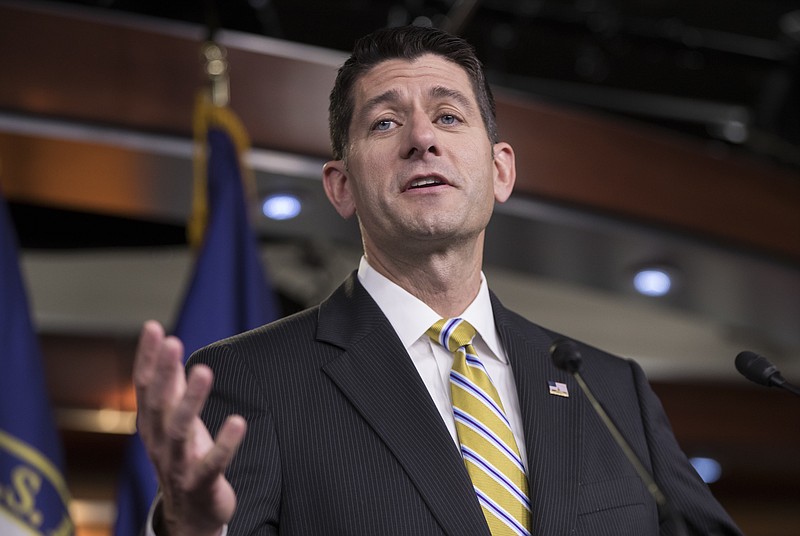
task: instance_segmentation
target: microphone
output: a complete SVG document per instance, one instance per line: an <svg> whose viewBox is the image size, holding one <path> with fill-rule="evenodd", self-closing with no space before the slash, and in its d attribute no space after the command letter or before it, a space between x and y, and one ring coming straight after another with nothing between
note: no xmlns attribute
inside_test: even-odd
<svg viewBox="0 0 800 536"><path fill-rule="evenodd" d="M551 357L556 367L569 373L573 376L596 413L617 444L633 467L648 491L654 499L662 516L672 521L677 530L679 536L687 534L684 520L672 507L652 476L644 466L622 434L590 389L579 372L582 364L582 357L575 341L565 339L554 341L550 348Z"/></svg>
<svg viewBox="0 0 800 536"><path fill-rule="evenodd" d="M751 381L768 387L775 386L782 388L796 395L800 396L800 388L796 387L785 380L780 373L777 367L766 358L751 351L743 351L736 356L735 363L736 369L746 378Z"/></svg>

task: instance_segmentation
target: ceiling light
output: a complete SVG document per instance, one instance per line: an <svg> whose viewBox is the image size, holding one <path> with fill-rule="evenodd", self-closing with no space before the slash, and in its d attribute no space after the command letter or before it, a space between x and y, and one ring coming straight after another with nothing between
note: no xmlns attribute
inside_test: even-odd
<svg viewBox="0 0 800 536"><path fill-rule="evenodd" d="M302 205L298 197L293 194L283 193L279 193L270 195L264 199L262 206L262 212L268 218L275 220L286 220L294 218L301 213Z"/></svg>
<svg viewBox="0 0 800 536"><path fill-rule="evenodd" d="M704 457L692 457L689 461L705 483L709 484L718 481L721 475L721 464L712 458Z"/></svg>
<svg viewBox="0 0 800 536"><path fill-rule="evenodd" d="M646 268L638 271L634 276L633 281L634 288L640 293L644 295L657 297L666 295L672 288L672 278L667 270L663 268Z"/></svg>

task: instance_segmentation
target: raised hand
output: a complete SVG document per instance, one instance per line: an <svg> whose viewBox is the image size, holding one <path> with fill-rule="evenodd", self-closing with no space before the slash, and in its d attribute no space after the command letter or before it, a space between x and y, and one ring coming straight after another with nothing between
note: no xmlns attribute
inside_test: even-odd
<svg viewBox="0 0 800 536"><path fill-rule="evenodd" d="M212 438L199 415L211 388L213 373L207 366L199 365L192 368L187 379L182 361L183 345L179 339L165 335L163 327L157 321L148 321L143 326L136 354L133 376L136 389L138 410L137 420L138 430L150 458L156 469L162 494L162 522L170 536L192 535L197 536L220 534L224 524L229 522L235 510L236 495L223 473L235 453L245 434L246 424L242 417L234 415L228 417L216 437Z"/></svg>

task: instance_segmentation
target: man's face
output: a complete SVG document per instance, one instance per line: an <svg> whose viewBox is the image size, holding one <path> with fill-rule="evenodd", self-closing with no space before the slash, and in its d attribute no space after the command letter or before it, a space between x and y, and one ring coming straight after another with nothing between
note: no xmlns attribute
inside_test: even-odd
<svg viewBox="0 0 800 536"><path fill-rule="evenodd" d="M439 56L429 54L412 61L394 59L379 63L359 79L354 88L354 109L345 161L328 163L325 172L326 191L342 216L358 215L367 256L376 251L400 251L406 248L442 247L455 241L481 238L491 215L494 200L505 201L514 183L513 152L507 144L492 145L488 137L469 78L461 67Z"/></svg>

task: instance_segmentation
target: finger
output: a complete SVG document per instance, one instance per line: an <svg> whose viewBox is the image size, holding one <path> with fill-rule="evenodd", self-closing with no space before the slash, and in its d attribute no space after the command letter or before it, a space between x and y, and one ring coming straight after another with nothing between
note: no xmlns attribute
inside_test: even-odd
<svg viewBox="0 0 800 536"><path fill-rule="evenodd" d="M247 425L245 419L238 415L232 415L227 417L217 435L214 445L197 466L194 476L195 483L199 486L210 486L225 470L233 458L246 433Z"/></svg>
<svg viewBox="0 0 800 536"><path fill-rule="evenodd" d="M143 325L138 344L134 364L133 377L137 392L137 398L143 399L147 397L147 391L155 381L163 377L164 370L159 368L166 365L164 359L173 364L177 361L182 361L183 350L182 345L175 337L166 337L162 325L156 321L148 321Z"/></svg>
<svg viewBox="0 0 800 536"><path fill-rule="evenodd" d="M152 381L156 374L157 356L165 336L163 327L157 321L149 320L143 324L136 350L133 371L133 379L136 390L137 408L137 428L145 440L151 435L149 429L153 419L146 417L146 407L153 405L147 401L148 390Z"/></svg>
<svg viewBox="0 0 800 536"><path fill-rule="evenodd" d="M163 328L157 321L149 320L143 324L138 341L135 357L133 371L133 375L134 383L137 389L137 397L140 390L145 389L153 377L154 373L157 352L165 336Z"/></svg>
<svg viewBox="0 0 800 536"><path fill-rule="evenodd" d="M167 430L172 460L176 466L181 467L186 463L190 444L196 449L203 451L211 446L212 442L210 436L204 426L193 427L200 424L199 415L208 396L213 379L213 374L210 368L204 365L197 365L190 370L184 394L170 415Z"/></svg>
<svg viewBox="0 0 800 536"><path fill-rule="evenodd" d="M142 395L139 401L138 416L140 431L146 434L153 440L153 444L160 444L164 439L165 428L166 424L165 419L173 410L185 392L186 382L182 361L183 351L183 344L176 337L166 337L161 342L155 356L154 373L148 385L141 391Z"/></svg>
<svg viewBox="0 0 800 536"><path fill-rule="evenodd" d="M159 407L173 407L183 395L186 383L185 370L183 364L183 346L180 340L172 336L164 338L156 353L154 370L154 374L151 379L146 398Z"/></svg>
<svg viewBox="0 0 800 536"><path fill-rule="evenodd" d="M209 394L213 380L213 372L207 365L200 364L192 367L189 372L187 381L186 390L183 397L174 410L174 420L178 421L189 422L196 416L198 416Z"/></svg>

